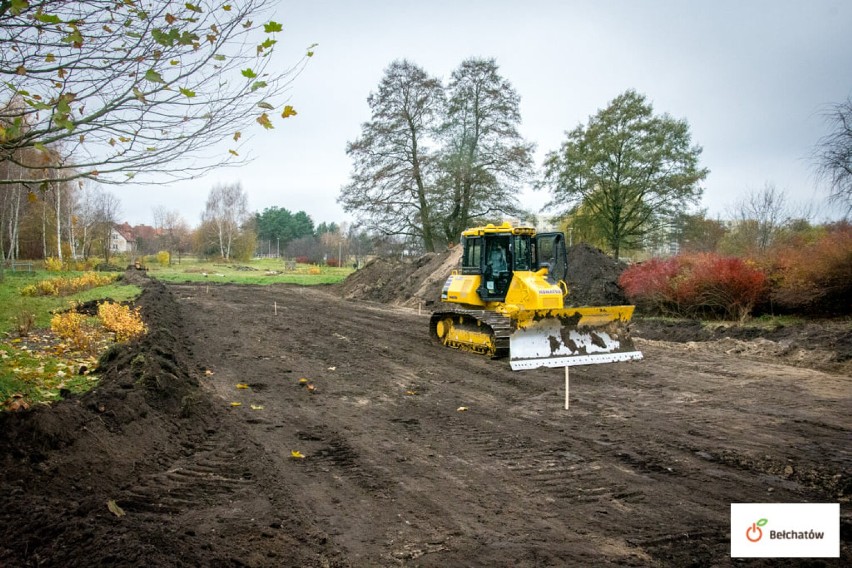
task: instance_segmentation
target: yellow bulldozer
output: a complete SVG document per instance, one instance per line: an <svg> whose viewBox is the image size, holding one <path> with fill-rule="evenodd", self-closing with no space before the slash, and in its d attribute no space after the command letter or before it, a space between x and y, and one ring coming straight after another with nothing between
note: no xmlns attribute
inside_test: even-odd
<svg viewBox="0 0 852 568"><path fill-rule="evenodd" d="M565 236L560 232L537 233L534 228L504 224L466 229L461 236L462 256L461 267L446 280L441 293L442 307L433 313L430 322L430 335L440 344L497 358L509 356L512 370L605 363L641 359L643 355L634 347L627 331L635 306L569 306L570 291L565 281L568 272Z"/></svg>

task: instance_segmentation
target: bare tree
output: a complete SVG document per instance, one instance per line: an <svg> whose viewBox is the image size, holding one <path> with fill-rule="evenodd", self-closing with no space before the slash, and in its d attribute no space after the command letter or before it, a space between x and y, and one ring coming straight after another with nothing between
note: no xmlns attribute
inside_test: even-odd
<svg viewBox="0 0 852 568"><path fill-rule="evenodd" d="M815 157L818 175L829 183L831 189L830 200L838 204L845 209L845 215L852 214L852 97L848 97L846 101L832 105L825 116L830 128L830 132L819 140L816 148Z"/></svg>
<svg viewBox="0 0 852 568"><path fill-rule="evenodd" d="M165 246L166 251L169 253L169 264L172 264L172 254L177 249L180 242L180 232L186 224L177 210L168 210L162 206L158 206L153 209L154 225L161 237L161 241Z"/></svg>
<svg viewBox="0 0 852 568"><path fill-rule="evenodd" d="M733 217L737 224L736 231L739 235L739 240L760 251L764 251L769 248L779 231L791 217L790 208L785 193L777 189L774 184L767 182L762 190L756 191L751 191L734 206Z"/></svg>
<svg viewBox="0 0 852 568"><path fill-rule="evenodd" d="M203 221L211 223L216 229L220 254L223 259L229 259L231 255L231 249L234 242L239 233L241 226L248 217L248 205L247 196L239 182L234 184L217 184L211 190L208 196L205 211L202 216Z"/></svg>
<svg viewBox="0 0 852 568"><path fill-rule="evenodd" d="M348 144L347 153L353 160L352 181L341 190L339 200L346 211L354 212L366 226L386 234L399 234L416 237L422 241L427 251L435 251L435 224L433 208L435 157L429 145L438 122L443 102L443 90L439 80L428 75L423 69L408 61L394 61L385 71L377 92L370 94L368 101L372 114L371 120L363 124L360 138Z"/></svg>
<svg viewBox="0 0 852 568"><path fill-rule="evenodd" d="M282 25L262 18L277 3L272 0L198 0L194 3L159 0L116 1L108 0L82 0L74 2L0 0L0 76L8 94L7 104L0 104L0 163L10 160L26 172L18 176L0 176L0 184L43 184L82 177L106 183L120 183L140 174L161 174L171 179L190 179L222 164L237 165L243 161L238 152L242 131L256 123L265 128L274 127L268 113L278 109L284 119L296 113L288 104L281 110L283 94L312 52L311 47L295 66L285 67L271 57ZM23 160L20 151L28 148L42 154L63 143L62 158L48 170L42 160ZM213 154L208 149L228 137L235 143L227 153ZM140 182L155 181L140 175Z"/></svg>
<svg viewBox="0 0 852 568"><path fill-rule="evenodd" d="M484 220L497 215L521 215L521 209L517 196L522 186L531 176L533 146L523 140L517 129L520 123L520 97L509 82L500 75L495 59L472 58L465 61L453 72L447 90L447 107L441 131L444 144L441 150L441 194L436 204L440 211L444 235L448 242L455 242L474 219Z"/></svg>

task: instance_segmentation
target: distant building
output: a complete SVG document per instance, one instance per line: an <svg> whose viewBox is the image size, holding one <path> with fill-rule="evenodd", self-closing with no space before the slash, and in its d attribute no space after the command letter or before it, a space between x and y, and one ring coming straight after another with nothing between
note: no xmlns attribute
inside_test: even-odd
<svg viewBox="0 0 852 568"><path fill-rule="evenodd" d="M110 250L115 253L125 253L134 251L136 242L131 231L122 226L117 226L112 229L110 236Z"/></svg>

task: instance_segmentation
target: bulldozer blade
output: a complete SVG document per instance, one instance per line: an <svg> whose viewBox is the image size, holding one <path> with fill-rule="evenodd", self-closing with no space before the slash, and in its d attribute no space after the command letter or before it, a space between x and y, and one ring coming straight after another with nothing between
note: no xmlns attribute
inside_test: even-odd
<svg viewBox="0 0 852 568"><path fill-rule="evenodd" d="M513 370L522 370L543 367L560 367L617 362L642 359L642 353L636 350L626 331L626 325L613 322L601 327L587 326L575 327L567 326L558 318L544 318L516 330L510 337L510 365Z"/></svg>

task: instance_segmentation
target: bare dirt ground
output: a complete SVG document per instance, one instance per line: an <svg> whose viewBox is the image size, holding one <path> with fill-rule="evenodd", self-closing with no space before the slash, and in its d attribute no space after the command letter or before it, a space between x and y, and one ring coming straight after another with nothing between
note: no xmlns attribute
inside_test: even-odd
<svg viewBox="0 0 852 568"><path fill-rule="evenodd" d="M556 368L512 373L507 364L430 344L425 310L343 300L330 290L284 286L258 287L151 284L139 302L152 330L144 343L117 350L103 361L104 382L97 390L46 410L2 417L0 449L0 565L299 566L705 566L850 565L852 554L850 422L852 395L851 377L720 350L714 341L685 343L638 339L645 361L572 368L570 411L564 411L564 373ZM729 515L731 502L839 502L842 508L840 561L759 560L742 562L729 559ZM125 515L119 516L106 505L112 499Z"/></svg>

